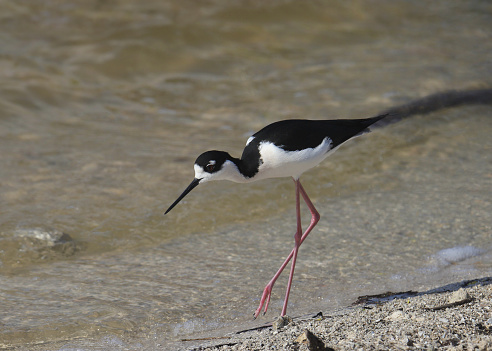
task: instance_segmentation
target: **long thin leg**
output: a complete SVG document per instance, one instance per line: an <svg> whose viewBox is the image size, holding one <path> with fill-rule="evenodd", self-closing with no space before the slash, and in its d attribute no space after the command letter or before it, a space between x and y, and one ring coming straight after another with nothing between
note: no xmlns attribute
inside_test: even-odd
<svg viewBox="0 0 492 351"><path fill-rule="evenodd" d="M306 231L301 237L298 246L296 241L296 246L283 263L280 268L270 281L266 286L263 292L259 307L254 314L255 319L260 313L265 304L264 313L267 311L273 287L276 281L284 269L294 255L297 256L298 247L299 247L318 222L320 218L320 215L312 203L299 180L294 179L296 187L296 216L297 214L297 209L300 208L299 199L299 191L302 196L310 211L312 216L310 224ZM291 279L290 276L286 299L284 302L284 306L282 311L282 315L285 315L286 311L288 295L290 290ZM300 223L300 219L298 216L298 230L299 232ZM291 269L291 275L293 275L293 269Z"/></svg>
<svg viewBox="0 0 492 351"><path fill-rule="evenodd" d="M296 232L294 236L295 244L293 251L293 257L291 265L291 269L289 274L289 278L286 291L283 308L281 314L283 317L286 313L290 291L292 283L299 247L301 243L302 231L300 211L300 194L299 196L300 189L299 184L299 180L295 180L296 196L296 212L297 228Z"/></svg>

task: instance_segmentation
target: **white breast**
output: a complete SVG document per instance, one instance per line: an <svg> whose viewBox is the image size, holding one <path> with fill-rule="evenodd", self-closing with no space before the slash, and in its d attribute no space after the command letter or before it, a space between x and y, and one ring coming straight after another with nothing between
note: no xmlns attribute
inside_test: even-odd
<svg viewBox="0 0 492 351"><path fill-rule="evenodd" d="M332 140L327 136L322 143L315 148L311 148L298 151L286 151L271 143L267 142L263 142L259 144L259 151L261 156L262 162L259 168L259 172L254 178L255 180L260 179L282 177L294 177L296 180L305 171L316 166L327 157L332 145Z"/></svg>

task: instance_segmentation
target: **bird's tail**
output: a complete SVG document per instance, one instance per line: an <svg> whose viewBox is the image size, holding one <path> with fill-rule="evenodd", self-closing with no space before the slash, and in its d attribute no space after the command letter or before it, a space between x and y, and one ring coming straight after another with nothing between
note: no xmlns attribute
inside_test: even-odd
<svg viewBox="0 0 492 351"><path fill-rule="evenodd" d="M381 116L384 116L372 124L372 127L381 127L395 123L405 118L418 114L427 114L442 109L464 105L481 104L492 104L492 88L487 88L485 89L461 90L451 90L433 94L413 101L409 103L394 107L382 112L380 116L374 117L376 119Z"/></svg>

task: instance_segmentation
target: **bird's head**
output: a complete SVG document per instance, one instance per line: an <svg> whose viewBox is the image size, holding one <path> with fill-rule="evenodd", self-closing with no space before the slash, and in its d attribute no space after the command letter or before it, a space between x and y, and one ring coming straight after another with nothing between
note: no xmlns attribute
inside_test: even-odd
<svg viewBox="0 0 492 351"><path fill-rule="evenodd" d="M232 162L233 158L226 152L222 151L211 150L213 151L207 151L201 154L196 160L194 164L195 179L199 179L201 183L202 183L214 180L220 180L229 179L228 175L230 166L235 164Z"/></svg>
<svg viewBox="0 0 492 351"><path fill-rule="evenodd" d="M174 207L192 190L199 184L214 180L233 180L238 177L239 172L233 158L226 152L213 150L202 153L196 160L194 164L195 177L188 187L184 191L173 204L169 207L165 213L166 214Z"/></svg>

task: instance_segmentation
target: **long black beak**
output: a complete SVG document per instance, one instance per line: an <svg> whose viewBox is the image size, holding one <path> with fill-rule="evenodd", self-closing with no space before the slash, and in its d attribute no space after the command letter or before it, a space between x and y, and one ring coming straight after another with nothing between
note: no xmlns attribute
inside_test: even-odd
<svg viewBox="0 0 492 351"><path fill-rule="evenodd" d="M173 208L192 190L200 183L200 179L195 178L190 184L178 198L167 210L165 213L166 214Z"/></svg>

